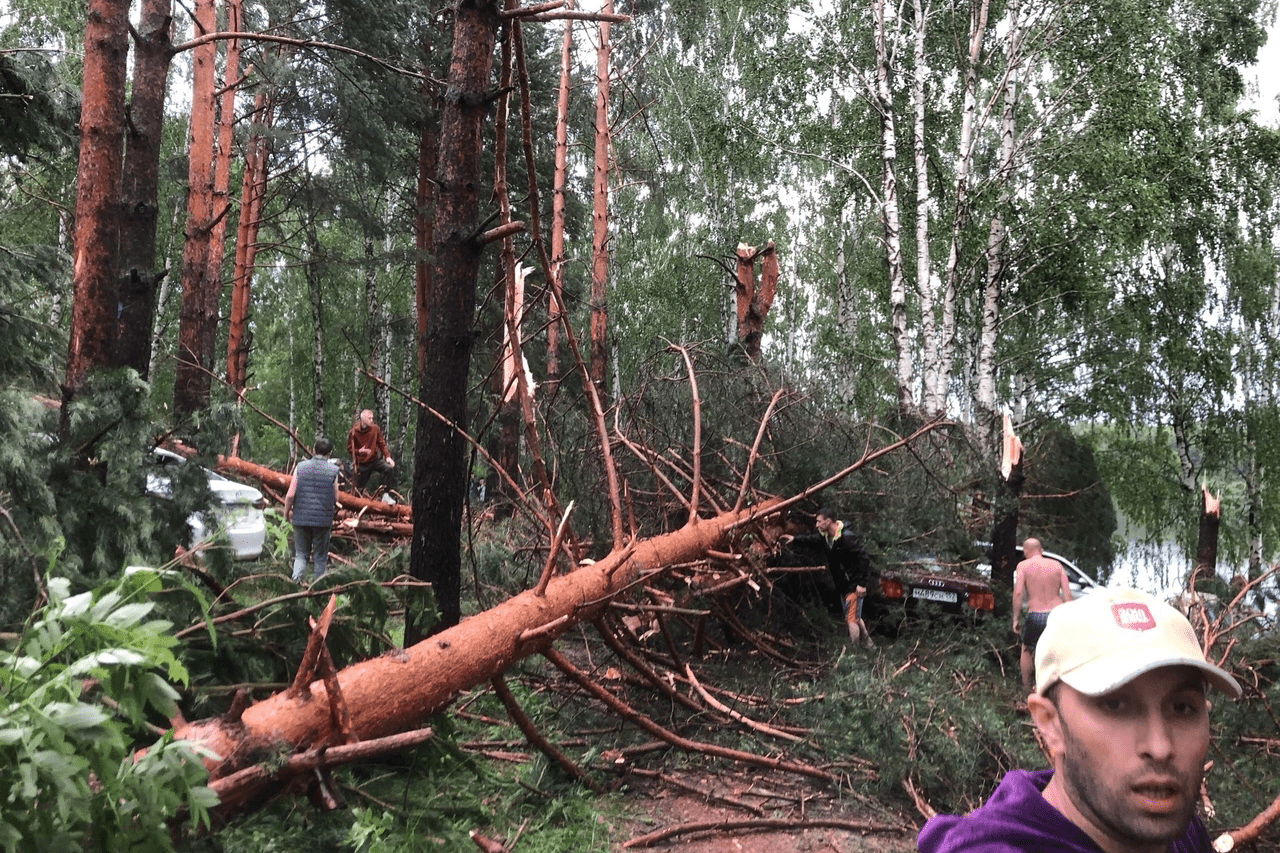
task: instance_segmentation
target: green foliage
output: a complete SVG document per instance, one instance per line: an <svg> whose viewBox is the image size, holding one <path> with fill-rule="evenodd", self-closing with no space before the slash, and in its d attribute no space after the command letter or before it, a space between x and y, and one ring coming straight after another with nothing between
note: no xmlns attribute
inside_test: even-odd
<svg viewBox="0 0 1280 853"><path fill-rule="evenodd" d="M609 817L621 810L617 803L568 783L541 759L512 768L478 761L454 745L464 732L453 732L450 724L434 719L439 736L427 745L363 767L336 770L335 776L348 795L350 808L322 814L311 812L299 815L297 802L276 802L259 814L240 819L218 833L219 848L240 853L308 853L317 849L387 853L416 853L426 843L449 851L475 847L468 835L472 829L497 838L520 836L520 849L529 853L550 853L567 850L600 851L612 849Z"/></svg>
<svg viewBox="0 0 1280 853"><path fill-rule="evenodd" d="M24 159L34 152L53 153L73 143L79 107L78 93L57 78L53 65L38 51L0 51L0 155Z"/></svg>
<svg viewBox="0 0 1280 853"><path fill-rule="evenodd" d="M135 741L152 715L167 720L178 695L169 682L185 683L188 676L167 622L150 618L155 604L146 598L161 590L161 575L142 569L91 592L73 594L70 581L54 576L47 581L48 604L36 614L14 652L0 652L0 761L6 769L0 776L0 843L6 851L76 851L91 842L96 849L151 851L173 850L169 820L186 813L194 824L205 823L216 798L203 784L207 776L195 747L166 737L135 758Z"/></svg>

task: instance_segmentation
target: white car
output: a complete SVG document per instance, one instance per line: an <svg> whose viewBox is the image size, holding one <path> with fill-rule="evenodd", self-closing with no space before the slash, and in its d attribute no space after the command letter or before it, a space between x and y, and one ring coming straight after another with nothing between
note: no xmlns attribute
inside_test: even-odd
<svg viewBox="0 0 1280 853"><path fill-rule="evenodd" d="M191 532L192 548L211 539L210 547L217 547L224 541L229 544L234 560L256 560L263 551L266 532L265 520L262 511L267 503L259 489L230 480L211 470L202 469L215 502L215 508L207 513L201 512L193 514L186 519ZM189 463L183 456L162 448L156 448L151 453L146 478L146 493L162 498L172 498L172 481L165 469Z"/></svg>
<svg viewBox="0 0 1280 853"><path fill-rule="evenodd" d="M1105 588L1086 573L1072 561L1061 555L1046 550L1041 552L1043 556L1056 561L1064 567L1073 599L1100 589ZM981 563L976 568L983 576L989 579L991 572L991 564ZM992 543L983 541L974 541L976 546L989 549ZM1017 545L1018 559L1022 560L1023 550L1022 545Z"/></svg>

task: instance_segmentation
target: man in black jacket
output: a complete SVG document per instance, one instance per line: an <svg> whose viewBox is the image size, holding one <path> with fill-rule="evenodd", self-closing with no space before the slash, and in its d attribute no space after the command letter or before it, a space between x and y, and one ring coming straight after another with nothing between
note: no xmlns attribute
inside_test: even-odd
<svg viewBox="0 0 1280 853"><path fill-rule="evenodd" d="M870 559L859 538L850 527L838 519L836 511L829 506L818 510L815 519L816 535L794 537L797 542L815 544L819 541L823 544L827 563L837 598L842 602L851 639L869 647L873 645L863 615L863 606L873 574Z"/></svg>

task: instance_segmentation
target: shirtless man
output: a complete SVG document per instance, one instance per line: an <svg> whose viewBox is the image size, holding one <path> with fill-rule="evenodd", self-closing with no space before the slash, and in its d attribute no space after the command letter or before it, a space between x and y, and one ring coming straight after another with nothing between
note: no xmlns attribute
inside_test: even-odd
<svg viewBox="0 0 1280 853"><path fill-rule="evenodd" d="M1041 543L1036 538L1027 538L1023 544L1024 559L1016 567L1012 601L1012 626L1014 633L1018 633L1023 597L1027 599L1028 613L1021 637L1020 669L1023 686L1029 689L1031 685L1036 644L1047 622L1049 611L1062 602L1071 600L1071 594L1064 567L1059 562L1043 556Z"/></svg>

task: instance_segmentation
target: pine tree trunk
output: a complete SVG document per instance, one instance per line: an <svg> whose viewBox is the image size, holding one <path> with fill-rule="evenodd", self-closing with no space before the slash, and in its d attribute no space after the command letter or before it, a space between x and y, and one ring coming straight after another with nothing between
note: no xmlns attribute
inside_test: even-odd
<svg viewBox="0 0 1280 853"><path fill-rule="evenodd" d="M417 258L415 265L415 307L417 364L419 373L426 370L426 337L428 305L431 299L434 243L435 183L438 167L439 121L440 110L438 100L431 92L432 83L424 81L422 97L423 116L420 131L414 225L415 247Z"/></svg>
<svg viewBox="0 0 1280 853"><path fill-rule="evenodd" d="M327 436L324 396L323 392L324 352L322 279L319 260L319 241L314 221L309 218L306 226L308 245L305 266L311 317L312 345L312 370L311 381L315 427L315 436Z"/></svg>
<svg viewBox="0 0 1280 853"><path fill-rule="evenodd" d="M116 242L121 200L125 85L128 44L128 0L90 0L85 34L80 139L75 209L72 314L63 391L64 402L74 398L92 368L112 366L113 339L116 327Z"/></svg>
<svg viewBox="0 0 1280 853"><path fill-rule="evenodd" d="M212 365L212 350L215 337L220 283L216 274L212 278L212 243L215 209L214 167L216 123L215 81L216 41L193 48L193 92L188 145L189 167L188 204L182 270L182 294L179 312L178 353L174 393L174 412L180 416L189 415L207 405L211 385L209 371ZM196 0L194 10L197 32L202 35L216 31L216 20L213 0Z"/></svg>
<svg viewBox="0 0 1280 853"><path fill-rule="evenodd" d="M440 629L456 625L460 618L460 526L468 485L467 454L459 431L467 428L466 398L471 357L477 279L483 247L479 237L479 196L484 120L491 82L492 56L500 12L495 0L461 0L455 10L451 60L441 122L436 219L435 265L426 310L426 350L430 363L421 376L420 399L443 417L443 421L425 408L419 410L415 444L412 498L414 530L410 556L410 574L432 584L441 617ZM409 612L406 616L406 643L419 639L424 628L421 614Z"/></svg>
<svg viewBox="0 0 1280 853"><path fill-rule="evenodd" d="M602 20L599 24L599 42L597 50L597 79L593 181L593 201L592 276L590 302L590 342L589 375L599 394L604 398L608 351L608 322L607 299L608 264L608 180L610 138L609 115L610 83L610 23ZM602 12L612 15L613 7L612 0L605 0Z"/></svg>
<svg viewBox="0 0 1280 853"><path fill-rule="evenodd" d="M737 520L767 508L763 506L738 513L727 513L636 544L633 550L615 552L595 563L551 579L543 595L530 590L396 654L382 656L347 667L328 683L339 688L336 694L321 680L310 681L301 692L284 691L248 707L238 719L212 718L178 727L174 736L200 742L223 760L210 759L211 783L220 793L224 815L257 801L280 783L231 775L268 758L283 746L298 749L340 744L348 740L335 718L346 717L350 734L364 741L414 729L427 717L446 708L460 692L502 673L518 660L543 648L577 623L591 618L607 606L608 597L635 581L640 572L701 558L710 550L723 548Z"/></svg>
<svg viewBox="0 0 1280 853"><path fill-rule="evenodd" d="M547 359L546 363L548 392L553 394L561 378L559 359L559 318L563 308L563 271L565 260L564 238L565 232L565 189L567 177L567 156L568 110L573 41L572 33L573 21L566 19L563 29L555 138L552 213L550 241L552 275L549 284L549 320L547 332ZM572 9L572 1L567 5Z"/></svg>
<svg viewBox="0 0 1280 853"><path fill-rule="evenodd" d="M158 286L165 273L156 269L156 245L160 151L171 40L171 0L143 0L135 49L126 151L123 174L119 252L118 311L112 363L133 368L145 379L150 373L151 345Z"/></svg>
<svg viewBox="0 0 1280 853"><path fill-rule="evenodd" d="M385 325L382 308L378 292L375 244L373 234L366 230L364 241L365 267L363 289L365 301L366 325L366 336L368 343L368 369L385 381L386 377L382 370L385 354L382 342L382 335ZM373 402L372 408L378 415L380 424L387 424L386 411L388 409L385 386L374 381L372 391Z"/></svg>
<svg viewBox="0 0 1280 853"><path fill-rule="evenodd" d="M268 139L256 129L270 127L274 108L268 102L266 92L261 91L256 95L253 111L253 129L246 143L239 218L237 224L227 345L227 380L239 398L244 395L248 381L248 355L252 344L249 329L253 271L257 252L257 238L267 177Z"/></svg>

